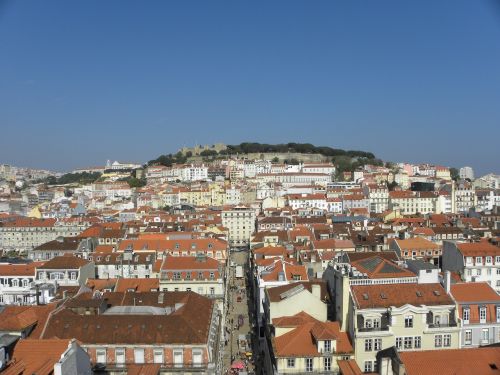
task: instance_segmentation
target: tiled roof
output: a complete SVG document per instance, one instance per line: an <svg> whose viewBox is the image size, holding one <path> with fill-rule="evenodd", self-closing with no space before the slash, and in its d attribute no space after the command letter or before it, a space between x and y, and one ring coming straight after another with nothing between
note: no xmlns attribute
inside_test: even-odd
<svg viewBox="0 0 500 375"><path fill-rule="evenodd" d="M327 286L325 281L307 281L305 282L298 282L284 285L270 288L268 288L265 290L271 302L279 302L284 298L281 298L282 293L286 292L298 286L298 285L302 285L305 289L312 293L312 286L316 285L320 286L321 300L325 301L328 297Z"/></svg>
<svg viewBox="0 0 500 375"><path fill-rule="evenodd" d="M500 256L500 248L491 244L487 242L479 242L477 243L457 243L456 245L459 251L465 256Z"/></svg>
<svg viewBox="0 0 500 375"><path fill-rule="evenodd" d="M353 360L341 360L337 361L339 367L340 373L340 375L360 375L363 373L357 364L355 360L351 359Z"/></svg>
<svg viewBox="0 0 500 375"><path fill-rule="evenodd" d="M352 262L351 261L351 265L361 272L367 274L368 277L372 279L377 278L387 278L410 277L415 277L416 275L412 272L397 265L377 255L373 255L372 257Z"/></svg>
<svg viewBox="0 0 500 375"><path fill-rule="evenodd" d="M320 338L329 339L336 339L336 353L352 353L353 349L348 337L347 333L340 331L340 327L338 322L313 322L302 324L289 332L277 337L273 338L273 345L275 349L275 353L276 357L302 357L309 356L313 357L322 356L318 351L314 337L315 332Z"/></svg>
<svg viewBox="0 0 500 375"><path fill-rule="evenodd" d="M138 292L149 292L153 290L159 290L159 279L155 278L118 278L114 290L116 292L125 292L131 290Z"/></svg>
<svg viewBox="0 0 500 375"><path fill-rule="evenodd" d="M406 304L417 306L426 305L430 306L435 305L454 305L453 301L440 284L425 284L409 283L405 284L365 285L359 285L351 286L352 293L354 302L357 307L361 309L374 308L387 308L393 306L400 307Z"/></svg>
<svg viewBox="0 0 500 375"><path fill-rule="evenodd" d="M43 244L34 248L35 251L50 251L57 250L76 251L81 241L81 238L71 237L66 237L50 241Z"/></svg>
<svg viewBox="0 0 500 375"><path fill-rule="evenodd" d="M86 265L89 264L89 261L78 257L70 256L60 256L52 259L46 262L41 266L36 269L77 269Z"/></svg>
<svg viewBox="0 0 500 375"><path fill-rule="evenodd" d="M35 276L35 268L43 265L43 262L33 262L26 264L0 264L0 276Z"/></svg>
<svg viewBox="0 0 500 375"><path fill-rule="evenodd" d="M405 240L396 239L395 242L401 250L432 250L439 249L439 246L433 242L421 237L413 237L415 238L403 239Z"/></svg>
<svg viewBox="0 0 500 375"><path fill-rule="evenodd" d="M16 345L12 354L12 358L14 365L8 367L2 374L9 375L34 374L41 375L48 375L53 374L54 366L60 359L62 355L68 348L71 341L67 339L35 340L31 339L27 340L25 339L19 341Z"/></svg>
<svg viewBox="0 0 500 375"><path fill-rule="evenodd" d="M213 301L195 293L190 293L183 305L169 315L139 315L135 314L113 315L109 314L93 315L79 315L67 309L51 316L44 331L43 338L57 337L62 338L75 338L85 344L165 344L178 345L187 344L207 344L213 307ZM130 298L124 306L133 306L132 298ZM108 298L109 293L103 296ZM136 300L139 301L139 297L135 296ZM143 306L152 306L147 303ZM136 293L130 293L131 297ZM123 294L118 292L118 296Z"/></svg>
<svg viewBox="0 0 500 375"><path fill-rule="evenodd" d="M482 348L475 348L459 349L399 352L399 358L404 364L407 375L470 375L468 374L492 375L499 374L500 364L500 347L484 347Z"/></svg>
<svg viewBox="0 0 500 375"><path fill-rule="evenodd" d="M495 291L488 283L484 282L477 282L475 283L462 283L452 284L450 288L450 292L453 297L458 303L479 302L489 302L491 301L500 302L500 296Z"/></svg>

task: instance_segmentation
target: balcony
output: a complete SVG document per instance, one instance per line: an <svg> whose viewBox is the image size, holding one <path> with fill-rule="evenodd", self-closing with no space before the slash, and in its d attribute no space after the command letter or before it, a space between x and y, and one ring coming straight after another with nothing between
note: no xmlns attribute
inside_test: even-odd
<svg viewBox="0 0 500 375"><path fill-rule="evenodd" d="M367 328L369 327L358 328L358 332L374 332L389 331L389 326L384 326L386 327L375 327Z"/></svg>

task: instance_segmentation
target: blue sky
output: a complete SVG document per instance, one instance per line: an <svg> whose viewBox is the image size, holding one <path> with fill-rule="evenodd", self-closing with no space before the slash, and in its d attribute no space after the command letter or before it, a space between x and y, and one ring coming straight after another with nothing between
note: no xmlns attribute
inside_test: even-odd
<svg viewBox="0 0 500 375"><path fill-rule="evenodd" d="M173 152L185 144L253 141L273 143L298 142L369 151L386 160L436 163L451 166L473 165L477 173L500 172L500 5L498 1L428 0L412 2L390 1L145 1L0 1L0 163L65 170L80 166L101 165L108 159L145 162L161 154Z"/></svg>

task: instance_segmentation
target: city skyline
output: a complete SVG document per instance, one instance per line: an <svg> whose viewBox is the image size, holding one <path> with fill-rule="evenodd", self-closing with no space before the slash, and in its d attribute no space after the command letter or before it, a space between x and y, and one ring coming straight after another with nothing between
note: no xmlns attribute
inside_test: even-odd
<svg viewBox="0 0 500 375"><path fill-rule="evenodd" d="M4 2L0 7L0 45L6 56L0 62L0 120L3 135L0 141L0 162L14 165L66 171L79 167L102 164L108 159L145 162L184 146L222 142L230 145L246 141L268 143L305 142L339 148L370 151L385 161L427 162L453 167L472 166L478 175L499 172L500 153L496 141L500 134L500 76L497 68L500 64L500 12L493 2L445 1L403 5L392 0L374 4L320 2L312 6L297 2L267 4L198 3L194 6L156 2L146 7L126 2L88 2L76 4L52 1L41 4L34 2Z"/></svg>

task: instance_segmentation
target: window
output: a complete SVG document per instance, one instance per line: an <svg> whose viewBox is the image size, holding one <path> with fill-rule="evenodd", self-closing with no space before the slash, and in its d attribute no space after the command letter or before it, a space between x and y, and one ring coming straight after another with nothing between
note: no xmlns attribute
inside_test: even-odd
<svg viewBox="0 0 500 375"><path fill-rule="evenodd" d="M134 351L134 360L136 364L140 364L144 363L144 349L140 348L135 348Z"/></svg>
<svg viewBox="0 0 500 375"><path fill-rule="evenodd" d="M421 336L415 336L414 339L414 348L416 349L420 349L421 347Z"/></svg>
<svg viewBox="0 0 500 375"><path fill-rule="evenodd" d="M472 342L472 330L466 330L465 333L465 345L470 345Z"/></svg>
<svg viewBox="0 0 500 375"><path fill-rule="evenodd" d="M442 335L435 335L435 347L442 347Z"/></svg>
<svg viewBox="0 0 500 375"><path fill-rule="evenodd" d="M115 361L117 365L121 365L125 364L125 349L123 348L117 348L115 351Z"/></svg>
<svg viewBox="0 0 500 375"><path fill-rule="evenodd" d="M463 319L465 323L468 323L469 321L470 313L470 309L468 308L464 308L463 311Z"/></svg>
<svg viewBox="0 0 500 375"><path fill-rule="evenodd" d="M312 372L313 370L313 358L306 358L306 372Z"/></svg>
<svg viewBox="0 0 500 375"><path fill-rule="evenodd" d="M412 328L413 326L413 315L410 315L405 317L405 328Z"/></svg>
<svg viewBox="0 0 500 375"><path fill-rule="evenodd" d="M413 338L411 337L405 337L404 340L404 348L405 350L410 349L412 349L413 345Z"/></svg>
<svg viewBox="0 0 500 375"><path fill-rule="evenodd" d="M495 263L498 263L496 264L500 263L500 256L496 256L495 261Z"/></svg>
<svg viewBox="0 0 500 375"><path fill-rule="evenodd" d="M215 295L215 288L214 287L210 287L210 295Z"/></svg>
<svg viewBox="0 0 500 375"><path fill-rule="evenodd" d="M185 278L187 280L191 280L191 272L187 272Z"/></svg>
<svg viewBox="0 0 500 375"><path fill-rule="evenodd" d="M482 343L486 343L489 342L489 329L487 328L483 329L482 330L481 335L481 339Z"/></svg>
<svg viewBox="0 0 500 375"><path fill-rule="evenodd" d="M210 272L210 280L214 280L215 276L214 272Z"/></svg>
<svg viewBox="0 0 500 375"><path fill-rule="evenodd" d="M295 358L287 358L287 368L294 368L295 366Z"/></svg>
<svg viewBox="0 0 500 375"><path fill-rule="evenodd" d="M331 358L329 357L324 357L324 370L327 371L331 371Z"/></svg>
<svg viewBox="0 0 500 375"><path fill-rule="evenodd" d="M176 280L180 280L181 278L181 273L179 272L174 272L173 275L173 279Z"/></svg>
<svg viewBox="0 0 500 375"><path fill-rule="evenodd" d="M477 264L481 264L482 262L482 257L476 257L475 263Z"/></svg>
<svg viewBox="0 0 500 375"><path fill-rule="evenodd" d="M479 310L480 316L480 323L485 323L486 321L486 307L480 307L480 312Z"/></svg>
<svg viewBox="0 0 500 375"><path fill-rule="evenodd" d="M496 309L496 318L497 322L500 322L500 306L497 306Z"/></svg>
<svg viewBox="0 0 500 375"><path fill-rule="evenodd" d="M97 349L96 352L96 362L99 363L106 364L106 349Z"/></svg>
<svg viewBox="0 0 500 375"><path fill-rule="evenodd" d="M14 287L18 287L19 283L18 279L13 279L12 282L12 286Z"/></svg>
<svg viewBox="0 0 500 375"><path fill-rule="evenodd" d="M383 339L378 338L376 339L374 339L374 350L377 351L381 350L382 340Z"/></svg>
<svg viewBox="0 0 500 375"><path fill-rule="evenodd" d="M443 346L446 347L450 347L451 345L451 334L446 334L444 335L443 336Z"/></svg>
<svg viewBox="0 0 500 375"><path fill-rule="evenodd" d="M182 367L183 365L183 351L181 350L174 350L173 354L174 358L174 366L177 367Z"/></svg>
<svg viewBox="0 0 500 375"><path fill-rule="evenodd" d="M324 348L325 352L331 352L331 340L325 340L324 343Z"/></svg>
<svg viewBox="0 0 500 375"><path fill-rule="evenodd" d="M366 319L365 322L365 328L372 328L373 324L373 323L372 319Z"/></svg>
<svg viewBox="0 0 500 375"><path fill-rule="evenodd" d="M402 347L402 339L401 337L397 337L396 340L396 347L397 349L401 349Z"/></svg>
<svg viewBox="0 0 500 375"><path fill-rule="evenodd" d="M373 340L371 339L365 339L365 351L372 351L373 347Z"/></svg>
<svg viewBox="0 0 500 375"><path fill-rule="evenodd" d="M193 365L196 367L200 367L202 364L202 351L200 350L193 350L192 354L193 356Z"/></svg>
<svg viewBox="0 0 500 375"><path fill-rule="evenodd" d="M77 276L76 272L71 272L70 275L71 280L76 280L76 274Z"/></svg>
<svg viewBox="0 0 500 375"><path fill-rule="evenodd" d="M364 364L364 372L372 372L373 368L372 361L365 361Z"/></svg>
<svg viewBox="0 0 500 375"><path fill-rule="evenodd" d="M159 348L155 348L154 351L154 363L159 364L163 364L164 360L163 359L164 352L163 354L163 349Z"/></svg>
<svg viewBox="0 0 500 375"><path fill-rule="evenodd" d="M486 263L492 263L492 257L491 256L487 256L486 259Z"/></svg>
<svg viewBox="0 0 500 375"><path fill-rule="evenodd" d="M28 280L22 280L22 285L23 287L27 287L28 285Z"/></svg>

